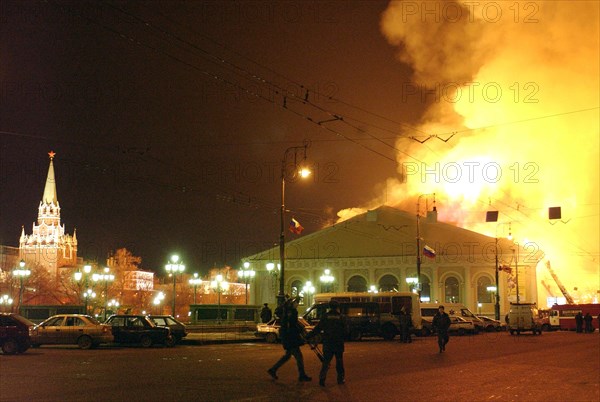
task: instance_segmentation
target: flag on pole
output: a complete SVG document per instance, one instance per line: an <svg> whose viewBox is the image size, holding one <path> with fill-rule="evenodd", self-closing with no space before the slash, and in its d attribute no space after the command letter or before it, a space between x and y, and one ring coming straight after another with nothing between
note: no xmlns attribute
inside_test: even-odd
<svg viewBox="0 0 600 402"><path fill-rule="evenodd" d="M427 245L425 245L423 249L423 255L430 258L435 258L436 254L435 250Z"/></svg>
<svg viewBox="0 0 600 402"><path fill-rule="evenodd" d="M292 218L290 222L290 225L289 230L293 233L297 234L301 234L301 233L304 229L298 221L294 218Z"/></svg>

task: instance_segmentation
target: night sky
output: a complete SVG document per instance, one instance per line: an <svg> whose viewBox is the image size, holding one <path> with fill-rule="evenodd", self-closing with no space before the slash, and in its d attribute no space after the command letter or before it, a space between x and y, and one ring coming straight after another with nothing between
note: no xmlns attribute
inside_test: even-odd
<svg viewBox="0 0 600 402"><path fill-rule="evenodd" d="M258 1L224 2L217 1L77 2L51 1L2 1L0 8L0 244L17 246L22 224L29 235L42 195L49 161L47 152L54 149L58 199L68 234L77 228L79 256L103 264L109 252L124 246L143 259L141 267L163 273L168 255L178 251L190 272L206 272L213 264L238 266L240 258L272 246L279 238L280 167L285 149L309 141L308 160L317 169L311 180L288 182L285 204L309 234L334 222L340 209L358 206L386 194L383 188L386 178L397 176L395 136L417 122L428 105L417 98L406 99L402 91L411 81L411 69L396 59L396 51L380 33L380 19L387 1Z"/></svg>

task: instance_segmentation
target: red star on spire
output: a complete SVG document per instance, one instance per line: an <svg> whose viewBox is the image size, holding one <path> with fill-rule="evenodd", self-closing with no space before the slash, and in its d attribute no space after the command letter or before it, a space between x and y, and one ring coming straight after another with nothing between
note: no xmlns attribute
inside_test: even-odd
<svg viewBox="0 0 600 402"><path fill-rule="evenodd" d="M50 151L48 154L51 160L53 159L56 154L54 151Z"/></svg>

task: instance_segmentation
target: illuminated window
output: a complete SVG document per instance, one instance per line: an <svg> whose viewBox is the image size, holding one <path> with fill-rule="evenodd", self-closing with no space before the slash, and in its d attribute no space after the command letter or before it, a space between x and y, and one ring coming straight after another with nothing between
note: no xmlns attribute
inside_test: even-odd
<svg viewBox="0 0 600 402"><path fill-rule="evenodd" d="M492 282L490 278L485 276L479 278L477 282L477 301L480 303L492 303L492 293L487 290L488 287L492 286Z"/></svg>
<svg viewBox="0 0 600 402"><path fill-rule="evenodd" d="M449 277L444 281L445 297L445 303L458 303L460 299L459 284L459 280L455 277Z"/></svg>

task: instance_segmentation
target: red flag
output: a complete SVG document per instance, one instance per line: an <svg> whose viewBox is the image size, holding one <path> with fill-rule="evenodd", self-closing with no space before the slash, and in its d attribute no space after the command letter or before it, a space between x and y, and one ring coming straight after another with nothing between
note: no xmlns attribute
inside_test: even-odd
<svg viewBox="0 0 600 402"><path fill-rule="evenodd" d="M301 233L304 229L297 220L294 219L296 218L292 218L290 222L290 225L289 230L293 233L297 234L301 234Z"/></svg>

